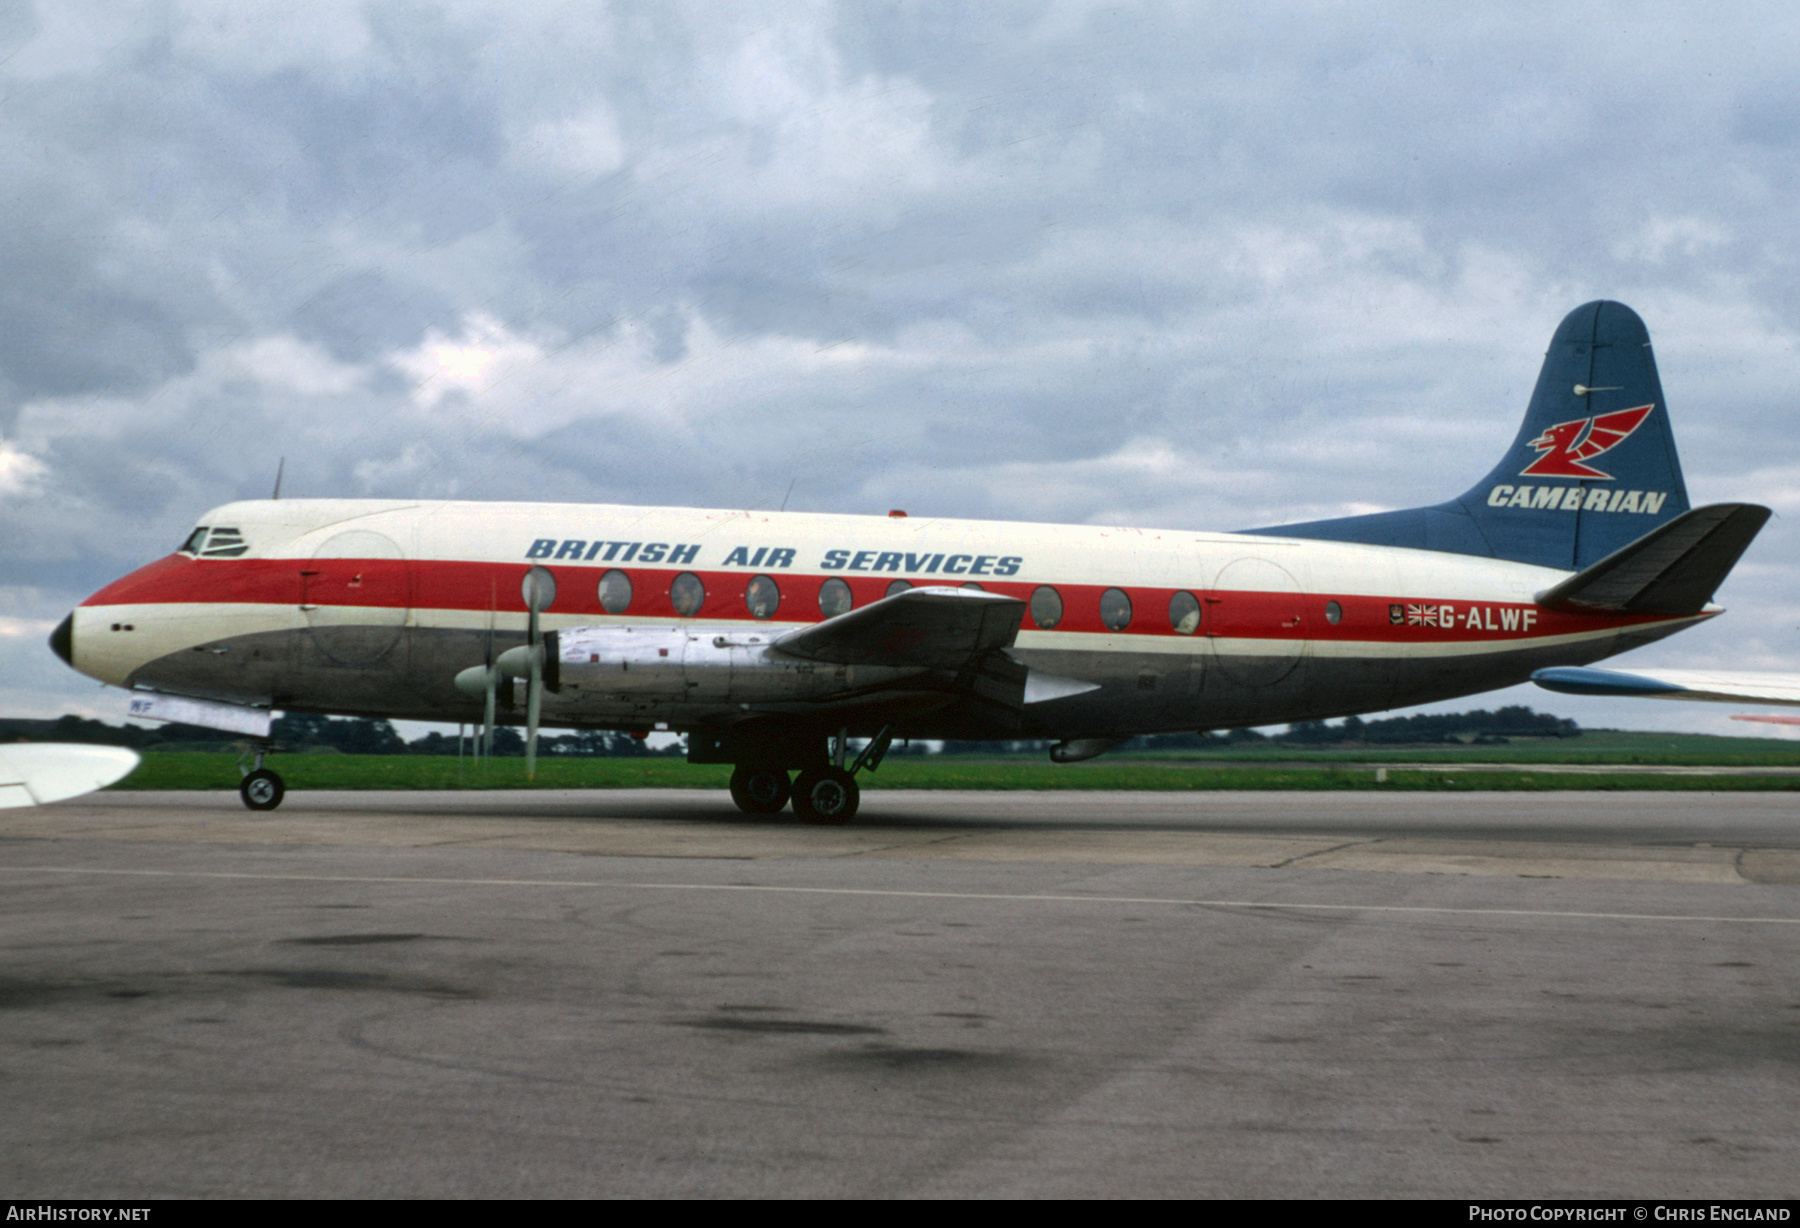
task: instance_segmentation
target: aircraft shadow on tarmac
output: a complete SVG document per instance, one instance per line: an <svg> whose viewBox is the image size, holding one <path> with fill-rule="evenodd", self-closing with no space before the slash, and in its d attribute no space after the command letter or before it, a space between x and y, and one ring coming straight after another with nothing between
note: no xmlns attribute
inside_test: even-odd
<svg viewBox="0 0 1800 1228"><path fill-rule="evenodd" d="M1071 792L870 792L869 804L852 825L839 829L808 827L790 813L752 818L701 790L376 795L333 791L294 793L283 818L243 817L258 826L329 813L351 823L364 814L373 822L392 819L497 820L564 825L650 822L675 828L818 833L823 846L835 832L865 839L883 831L906 833L1085 836L1132 835L1413 839L1690 847L1738 845L1784 849L1800 849L1800 825L1792 822L1797 803L1783 794L1572 793L1440 794L1231 793L1227 794Z"/></svg>

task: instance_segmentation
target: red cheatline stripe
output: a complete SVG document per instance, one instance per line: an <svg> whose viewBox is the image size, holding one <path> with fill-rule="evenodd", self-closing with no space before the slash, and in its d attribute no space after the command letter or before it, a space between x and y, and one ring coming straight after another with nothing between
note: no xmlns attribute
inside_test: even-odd
<svg viewBox="0 0 1800 1228"><path fill-rule="evenodd" d="M198 560L176 554L140 569L96 593L83 606L238 604L425 609L524 614L521 580L532 563L370 559L299 560L295 559ZM1203 602L1202 634L1231 638L1410 643L1503 642L1667 621L1655 615L1587 615L1545 610L1525 603L1442 601L1428 599L1192 589ZM819 586L833 577L845 581L858 608L880 599L896 578L921 586L951 582L940 576L773 573L782 597L774 618L786 622L820 622ZM754 623L744 603L745 588L755 572L693 570L706 587L706 600L694 620ZM558 581L553 614L604 617L597 586L607 567L560 565L549 568ZM670 583L685 568L625 567L634 593L628 616L657 621L680 619L669 598ZM1065 612L1055 631L1117 635L1100 622L1100 597L1109 585L1056 584ZM1168 609L1176 588L1126 588L1134 609L1126 634L1174 636ZM1037 582L1000 581L985 577L980 582L987 591L1028 600ZM1343 618L1332 625L1325 614L1327 600L1338 602ZM1022 629L1038 629L1028 613Z"/></svg>

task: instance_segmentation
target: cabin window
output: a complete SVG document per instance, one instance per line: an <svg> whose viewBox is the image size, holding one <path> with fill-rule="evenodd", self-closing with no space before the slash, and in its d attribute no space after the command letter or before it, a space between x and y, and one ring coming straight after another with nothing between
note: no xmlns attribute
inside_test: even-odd
<svg viewBox="0 0 1800 1228"><path fill-rule="evenodd" d="M1190 592L1180 591L1172 596L1169 605L1169 618L1172 629L1179 635L1193 635L1198 629L1201 619L1201 604Z"/></svg>
<svg viewBox="0 0 1800 1228"><path fill-rule="evenodd" d="M683 617L692 617L700 611L705 599L705 591L703 583L698 576L692 573L683 572L677 575L672 582L669 591L670 600L677 614Z"/></svg>
<svg viewBox="0 0 1800 1228"><path fill-rule="evenodd" d="M895 580L888 586L884 595L886 597L892 597L913 587L911 583L903 580Z"/></svg>
<svg viewBox="0 0 1800 1228"><path fill-rule="evenodd" d="M780 601L780 593L776 582L768 575L760 575L751 579L746 588L745 597L746 604L752 616L760 620L765 620L773 617L779 607Z"/></svg>
<svg viewBox="0 0 1800 1228"><path fill-rule="evenodd" d="M833 618L850 611L853 606L853 595L847 583L841 579L836 577L825 580L819 591L819 605L822 615L827 618Z"/></svg>
<svg viewBox="0 0 1800 1228"><path fill-rule="evenodd" d="M630 605L633 593L631 581L625 573L615 568L604 573L598 584L598 596L602 609L607 613L616 615L625 613Z"/></svg>
<svg viewBox="0 0 1800 1228"><path fill-rule="evenodd" d="M1334 600L1327 603L1325 613L1327 622L1333 625L1339 624L1342 617L1342 609L1339 603Z"/></svg>
<svg viewBox="0 0 1800 1228"><path fill-rule="evenodd" d="M194 554L198 554L209 531L208 527L202 526L194 529L190 536L180 548L179 552Z"/></svg>
<svg viewBox="0 0 1800 1228"><path fill-rule="evenodd" d="M554 576L548 569L540 566L533 566L527 570L521 581L521 597L528 610L542 612L549 609L555 601L557 588Z"/></svg>
<svg viewBox="0 0 1800 1228"><path fill-rule="evenodd" d="M1040 586L1032 593L1029 604L1029 611L1036 626L1043 630L1050 630L1058 625L1063 616L1063 602L1057 590L1049 586Z"/></svg>
<svg viewBox="0 0 1800 1228"><path fill-rule="evenodd" d="M1115 587L1104 590L1100 600L1100 614L1103 625L1110 631L1123 631L1129 626L1132 616L1132 608L1129 596L1122 590Z"/></svg>

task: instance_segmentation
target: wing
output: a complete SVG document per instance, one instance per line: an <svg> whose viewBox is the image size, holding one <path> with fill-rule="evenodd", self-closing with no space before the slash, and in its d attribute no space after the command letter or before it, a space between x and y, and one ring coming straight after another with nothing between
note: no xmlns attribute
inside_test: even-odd
<svg viewBox="0 0 1800 1228"><path fill-rule="evenodd" d="M775 640L773 648L784 654L835 664L920 668L955 674L954 688L987 703L994 715L1015 725L1021 707L1097 690L1097 684L1028 669L1005 653L1016 639L1026 607L1023 600L973 589L929 587L907 590L818 624L789 632Z"/></svg>
<svg viewBox="0 0 1800 1228"><path fill-rule="evenodd" d="M1572 694L1739 703L1748 702L1800 706L1800 675L1771 673L1671 670L1620 671L1575 667L1553 667L1536 671L1531 679L1545 689Z"/></svg>
<svg viewBox="0 0 1800 1228"><path fill-rule="evenodd" d="M139 755L122 747L79 744L43 743L0 744L0 809L37 805L73 797L105 787L124 777L138 765Z"/></svg>
<svg viewBox="0 0 1800 1228"><path fill-rule="evenodd" d="M945 587L914 588L816 624L781 635L772 645L782 653L828 663L960 670L975 657L1012 646L1027 606L1023 600L976 590Z"/></svg>

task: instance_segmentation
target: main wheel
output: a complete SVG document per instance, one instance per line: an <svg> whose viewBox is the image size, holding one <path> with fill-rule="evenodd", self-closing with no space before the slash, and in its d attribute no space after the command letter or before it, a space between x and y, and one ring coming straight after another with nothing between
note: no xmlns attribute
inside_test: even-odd
<svg viewBox="0 0 1800 1228"><path fill-rule="evenodd" d="M740 766L734 770L730 783L730 792L732 799L739 809L748 814L762 815L778 813L787 805L792 792L788 774L781 769L748 767Z"/></svg>
<svg viewBox="0 0 1800 1228"><path fill-rule="evenodd" d="M245 776L240 786L240 795L245 806L256 811L272 811L280 805L285 795L285 784L279 775L267 769L258 769Z"/></svg>
<svg viewBox="0 0 1800 1228"><path fill-rule="evenodd" d="M825 767L804 771L795 783L793 797L794 810L805 823L817 825L840 825L848 822L857 811L861 792L851 773L836 767Z"/></svg>

